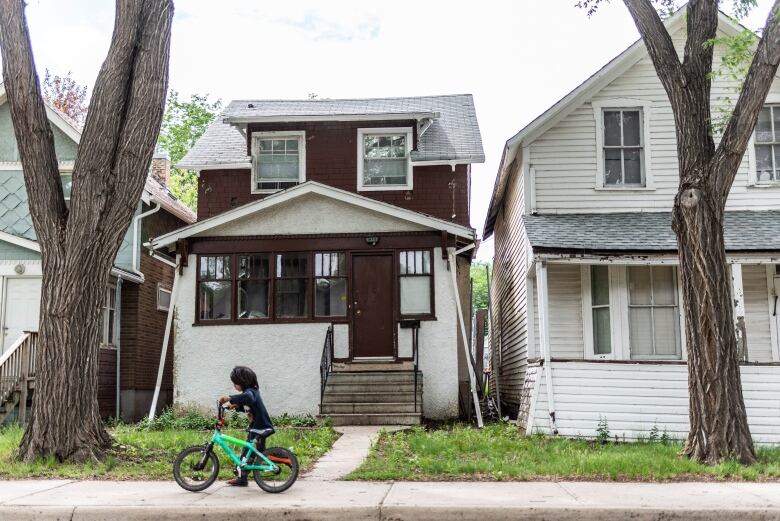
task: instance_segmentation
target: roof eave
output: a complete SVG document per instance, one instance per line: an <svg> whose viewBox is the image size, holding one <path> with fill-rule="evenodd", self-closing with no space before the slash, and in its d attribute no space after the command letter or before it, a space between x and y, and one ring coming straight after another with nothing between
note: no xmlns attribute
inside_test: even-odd
<svg viewBox="0 0 780 521"><path fill-rule="evenodd" d="M233 125L253 123L272 123L295 122L338 121L380 121L403 120L419 120L431 118L436 119L440 117L440 112L409 112L407 113L382 113L348 114L312 115L302 115L248 116L227 116L223 118L223 122Z"/></svg>

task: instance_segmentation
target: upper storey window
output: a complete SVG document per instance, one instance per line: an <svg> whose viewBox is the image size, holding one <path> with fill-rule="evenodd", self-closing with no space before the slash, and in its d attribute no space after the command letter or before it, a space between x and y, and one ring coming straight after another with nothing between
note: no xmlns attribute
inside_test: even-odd
<svg viewBox="0 0 780 521"><path fill-rule="evenodd" d="M412 129L408 127L391 128L358 129L358 190L364 191L375 190L408 190L412 188L412 174L410 154L412 143Z"/></svg>
<svg viewBox="0 0 780 521"><path fill-rule="evenodd" d="M266 193L288 188L305 181L305 131L289 131L287 132L253 132L252 137L252 147L253 193Z"/></svg>
<svg viewBox="0 0 780 521"><path fill-rule="evenodd" d="M628 109L603 109L603 126L604 186L644 186L642 128L642 110L637 108Z"/></svg>
<svg viewBox="0 0 780 521"><path fill-rule="evenodd" d="M755 179L757 184L780 182L780 106L773 105L764 107L760 112L755 132Z"/></svg>

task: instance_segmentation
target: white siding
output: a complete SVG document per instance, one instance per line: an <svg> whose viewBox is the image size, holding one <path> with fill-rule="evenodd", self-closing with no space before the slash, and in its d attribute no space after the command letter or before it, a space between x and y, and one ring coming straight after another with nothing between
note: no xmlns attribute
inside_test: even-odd
<svg viewBox="0 0 780 521"><path fill-rule="evenodd" d="M581 362L552 362L554 399L556 407L556 425L560 435L594 437L601 417L607 420L611 434L628 439L647 438L654 425L675 439L684 439L689 428L688 417L687 368L683 365L595 363ZM780 366L741 366L743 390L750 429L755 441L762 443L780 443ZM549 417L545 381L538 386L539 391L531 430L550 433Z"/></svg>
<svg viewBox="0 0 780 521"><path fill-rule="evenodd" d="M649 57L645 57L600 91L543 134L530 145L530 166L535 169L536 209L541 213L589 212L653 210L670 210L679 182L674 120L670 104ZM653 190L596 190L596 123L591 101L607 102L619 98L637 99L650 102L650 147ZM748 159L746 154L734 183L726 209L780 209L780 188L757 188L748 186ZM724 97L735 98L732 81L724 76L713 80L712 95L713 106L724 106ZM684 43L684 28L673 37L679 49ZM780 97L780 84L776 80L769 97ZM713 59L716 66L722 61L719 49ZM718 109L713 108L713 118L719 117Z"/></svg>
<svg viewBox="0 0 780 521"><path fill-rule="evenodd" d="M743 265L742 270L745 307L745 320L747 335L747 343L748 357L749 361L768 362L773 361L770 326L770 312L768 304L767 271L764 265Z"/></svg>
<svg viewBox="0 0 780 521"><path fill-rule="evenodd" d="M548 287L549 299L551 356L561 358L583 358L583 335L582 312L581 270L579 265L571 264L550 264L548 268Z"/></svg>

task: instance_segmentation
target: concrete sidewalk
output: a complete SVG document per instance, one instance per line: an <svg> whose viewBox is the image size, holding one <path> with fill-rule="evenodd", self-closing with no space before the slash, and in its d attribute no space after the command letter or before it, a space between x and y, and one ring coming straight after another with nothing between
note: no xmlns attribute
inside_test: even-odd
<svg viewBox="0 0 780 521"><path fill-rule="evenodd" d="M172 482L53 481L0 481L0 520L79 520L120 519L124 521L190 519L225 520L316 520L427 521L456 519L481 521L574 519L581 521L613 519L652 520L692 519L743 520L780 520L780 483L681 483L661 484L637 483L545 482L486 483L482 482L414 483L300 481L286 493L275 495L265 493L253 485L247 488L232 488L220 483L203 493L188 493Z"/></svg>

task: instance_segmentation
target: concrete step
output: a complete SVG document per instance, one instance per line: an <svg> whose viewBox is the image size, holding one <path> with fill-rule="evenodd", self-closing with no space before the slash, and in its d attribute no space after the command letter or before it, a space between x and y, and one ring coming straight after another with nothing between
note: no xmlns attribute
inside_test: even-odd
<svg viewBox="0 0 780 521"><path fill-rule="evenodd" d="M326 392L322 403L378 403L395 402L414 403L414 393L410 391L407 392ZM421 403L422 397L422 393L418 391L418 403Z"/></svg>
<svg viewBox="0 0 780 521"><path fill-rule="evenodd" d="M410 393L414 391L415 387L413 382L409 383L378 383L374 384L358 383L335 383L329 381L326 386L325 393L352 393L375 392L391 393L404 392ZM419 382L417 386L418 392L422 390L422 382Z"/></svg>
<svg viewBox="0 0 780 521"><path fill-rule="evenodd" d="M383 414L406 413L420 413L421 404L419 401L416 405L412 402L396 402L362 403L358 402L356 403L324 403L321 407L321 412L323 415L338 414Z"/></svg>
<svg viewBox="0 0 780 521"><path fill-rule="evenodd" d="M410 361L394 362L390 363L384 362L335 362L332 367L333 372L381 372L404 371L413 371L414 367L414 363Z"/></svg>
<svg viewBox="0 0 780 521"><path fill-rule="evenodd" d="M421 422L421 415L412 413L394 413L392 414L339 414L321 415L321 417L329 417L334 426L357 425L419 425Z"/></svg>
<svg viewBox="0 0 780 521"><path fill-rule="evenodd" d="M368 384L389 383L413 383L415 378L414 372L404 371L377 372L373 371L371 372L331 372L328 377L328 382L341 383L364 383ZM420 371L417 375L418 382L423 380L423 375Z"/></svg>

